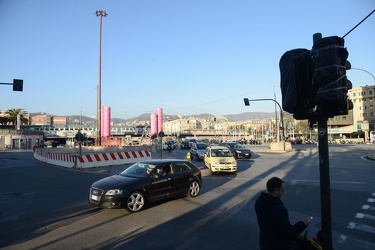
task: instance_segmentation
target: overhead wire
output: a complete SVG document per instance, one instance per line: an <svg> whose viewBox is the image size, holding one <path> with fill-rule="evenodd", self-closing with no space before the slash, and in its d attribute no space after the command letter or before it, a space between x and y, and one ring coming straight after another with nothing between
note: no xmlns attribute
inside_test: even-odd
<svg viewBox="0 0 375 250"><path fill-rule="evenodd" d="M341 38L345 38L345 36L346 36L350 33L355 29L363 22L375 12L375 9L361 21L348 32Z"/></svg>

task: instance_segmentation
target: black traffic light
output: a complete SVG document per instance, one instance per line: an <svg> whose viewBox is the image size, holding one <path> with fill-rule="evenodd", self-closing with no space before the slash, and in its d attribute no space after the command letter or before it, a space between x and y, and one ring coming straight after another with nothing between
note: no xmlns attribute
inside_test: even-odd
<svg viewBox="0 0 375 250"><path fill-rule="evenodd" d="M282 109L294 115L294 118L300 120L309 118L313 112L315 107L314 98L316 91L312 80L313 74L312 61L310 51L306 49L294 49L284 53L280 59L279 66L281 79L280 84L282 95Z"/></svg>
<svg viewBox="0 0 375 250"><path fill-rule="evenodd" d="M244 98L245 107L246 106L250 106L250 103L248 98Z"/></svg>
<svg viewBox="0 0 375 250"><path fill-rule="evenodd" d="M317 92L315 96L315 102L318 107L318 113L324 114L330 117L338 115L347 115L349 110L353 109L353 103L348 98L348 90L352 88L352 83L346 78L346 70L350 68L350 64L347 60L349 54L347 50L344 46L344 39L336 36L322 38L316 41L311 52L314 70L314 84L316 84Z"/></svg>
<svg viewBox="0 0 375 250"><path fill-rule="evenodd" d="M13 79L13 91L23 91L23 80L21 79Z"/></svg>
<svg viewBox="0 0 375 250"><path fill-rule="evenodd" d="M348 56L348 52L344 46L344 39L336 36L319 39L315 42L311 51L306 49L296 49L285 52L281 58L279 63L281 78L280 86L282 93L282 106L284 110L292 114L294 118L298 120L309 119L316 119L318 116L333 117L337 115L347 115L349 110L353 109L353 103L348 98L348 90L352 88L352 83L346 78L346 70L350 69L350 64L347 60Z"/></svg>

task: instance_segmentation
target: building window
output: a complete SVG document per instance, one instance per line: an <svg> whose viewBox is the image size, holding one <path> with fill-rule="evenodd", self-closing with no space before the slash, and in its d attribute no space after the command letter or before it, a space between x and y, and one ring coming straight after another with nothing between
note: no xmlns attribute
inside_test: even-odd
<svg viewBox="0 0 375 250"><path fill-rule="evenodd" d="M356 93L353 93L353 97L356 97Z"/></svg>
<svg viewBox="0 0 375 250"><path fill-rule="evenodd" d="M369 100L371 102L373 102L373 97L370 97Z"/></svg>
<svg viewBox="0 0 375 250"><path fill-rule="evenodd" d="M372 95L373 91L371 90L369 90L369 95Z"/></svg>

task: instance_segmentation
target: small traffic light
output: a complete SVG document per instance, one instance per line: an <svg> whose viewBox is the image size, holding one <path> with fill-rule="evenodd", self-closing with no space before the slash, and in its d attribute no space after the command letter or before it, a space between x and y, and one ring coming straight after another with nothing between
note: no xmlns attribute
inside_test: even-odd
<svg viewBox="0 0 375 250"><path fill-rule="evenodd" d="M13 79L13 91L23 91L23 80L21 79Z"/></svg>
<svg viewBox="0 0 375 250"><path fill-rule="evenodd" d="M244 98L245 107L246 106L250 106L250 103L248 98Z"/></svg>

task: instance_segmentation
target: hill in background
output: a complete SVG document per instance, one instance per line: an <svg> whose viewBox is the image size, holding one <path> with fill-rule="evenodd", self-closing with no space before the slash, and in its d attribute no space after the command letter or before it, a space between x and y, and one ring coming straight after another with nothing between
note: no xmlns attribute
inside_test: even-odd
<svg viewBox="0 0 375 250"><path fill-rule="evenodd" d="M259 119L263 120L264 119L275 118L275 112L244 112L246 113L235 114L221 115L219 116L207 113L191 115L172 115L164 114L164 120L166 121L171 120L175 120L181 118L190 118L205 119L209 119L215 117L215 116L220 117L224 117L231 121L243 121L255 119ZM111 118L111 122L114 124L139 123L143 123L150 120L151 113L145 113L139 116L127 119L118 118L114 117ZM67 122L71 124L80 124L82 121L82 124L93 125L96 123L96 118L85 116L76 115L67 116ZM38 115L46 113L32 113L31 116ZM57 114L52 116L58 116Z"/></svg>

